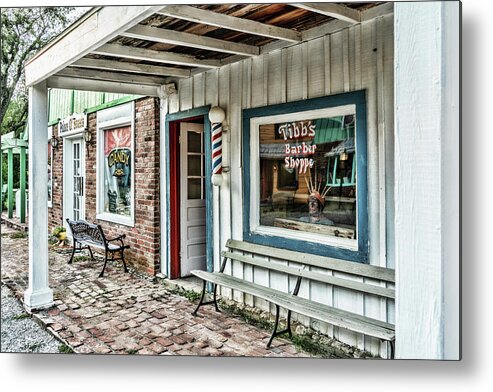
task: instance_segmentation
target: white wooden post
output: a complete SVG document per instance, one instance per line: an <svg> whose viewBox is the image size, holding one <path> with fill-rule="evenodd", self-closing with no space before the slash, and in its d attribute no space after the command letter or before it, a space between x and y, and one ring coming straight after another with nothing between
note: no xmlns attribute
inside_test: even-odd
<svg viewBox="0 0 493 392"><path fill-rule="evenodd" d="M164 86L158 88L158 93L160 100L160 183L160 231L161 235L160 246L160 273L169 277L170 268L169 264L170 256L170 248L168 242L168 227L167 204L169 196L167 190L166 158L168 154L168 147L166 143L165 133L166 131L166 116L168 112L168 95Z"/></svg>
<svg viewBox="0 0 493 392"><path fill-rule="evenodd" d="M53 292L49 286L48 259L48 227L47 194L48 176L47 167L48 163L46 130L47 124L47 90L45 81L36 85L29 87L29 217L29 284L24 296L25 305L29 310L50 307L53 302Z"/></svg>
<svg viewBox="0 0 493 392"><path fill-rule="evenodd" d="M459 279L460 275L459 198L459 129L460 125L459 108L459 86L460 2L438 2L395 2L395 230L396 266L396 357L404 359L460 359Z"/></svg>

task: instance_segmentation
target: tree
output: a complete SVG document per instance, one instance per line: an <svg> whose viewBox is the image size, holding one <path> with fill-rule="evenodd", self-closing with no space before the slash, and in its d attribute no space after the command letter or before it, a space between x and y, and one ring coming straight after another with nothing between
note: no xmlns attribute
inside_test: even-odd
<svg viewBox="0 0 493 392"><path fill-rule="evenodd" d="M25 126L28 108L27 95L24 79L24 67L27 60L37 52L60 32L81 13L75 11L74 7L39 7L35 8L1 8L1 76L0 93L1 99L0 116L1 134L15 131L17 137Z"/></svg>

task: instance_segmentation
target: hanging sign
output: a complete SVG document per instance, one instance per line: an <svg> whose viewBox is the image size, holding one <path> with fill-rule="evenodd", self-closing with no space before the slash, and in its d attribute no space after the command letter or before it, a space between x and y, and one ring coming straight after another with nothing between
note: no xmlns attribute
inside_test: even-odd
<svg viewBox="0 0 493 392"><path fill-rule="evenodd" d="M65 118L59 122L59 136L63 137L65 136L72 135L84 132L87 127L87 117L85 113L79 114L74 114Z"/></svg>

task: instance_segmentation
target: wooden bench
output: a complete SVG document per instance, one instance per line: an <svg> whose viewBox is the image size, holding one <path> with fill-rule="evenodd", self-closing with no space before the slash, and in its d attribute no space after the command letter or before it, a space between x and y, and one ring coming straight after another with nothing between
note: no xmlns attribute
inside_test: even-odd
<svg viewBox="0 0 493 392"><path fill-rule="evenodd" d="M204 281L201 300L193 312L194 316L202 305L214 304L216 311L220 311L217 304L217 287L221 286L240 291L265 300L275 305L276 309L274 329L267 345L269 348L275 336L285 333L292 337L291 324L291 313L293 312L328 323L332 325L366 335L371 336L390 343L391 357L394 358L395 334L395 326L389 323L300 297L298 295L302 281L316 281L382 299L395 300L395 289L386 286L395 284L395 271L391 269L375 266L264 246L229 239L226 245L228 250L221 253L223 260L219 272L210 272L195 270L190 272ZM279 272L298 277L292 294L270 288L229 275L224 272L228 260L238 262L267 270ZM357 281L340 276L334 276L324 273L309 270L310 267L322 268L330 271L348 274L352 277L367 278L378 282L374 283ZM278 331L279 313L281 307L287 310L287 326L286 330ZM207 282L213 283L213 300L204 303ZM265 257L271 258L301 265L302 266L292 266L287 263L266 262ZM260 256L264 258L257 258L253 256Z"/></svg>
<svg viewBox="0 0 493 392"><path fill-rule="evenodd" d="M103 276L106 266L108 260L114 261L118 260L122 260L124 268L124 272L128 272L124 257L124 250L130 247L122 242L126 236L125 234L110 239L106 238L101 225L89 223L83 220L73 221L69 219L66 219L72 233L73 241L73 250L68 264L71 264L76 250L80 251L86 248L89 250L92 260L94 260L93 253L91 247L99 249L105 252L105 256L104 265L99 277Z"/></svg>

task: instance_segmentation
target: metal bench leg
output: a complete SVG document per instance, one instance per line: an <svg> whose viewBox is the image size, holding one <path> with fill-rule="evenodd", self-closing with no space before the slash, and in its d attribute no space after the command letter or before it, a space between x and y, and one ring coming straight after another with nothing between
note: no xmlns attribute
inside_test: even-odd
<svg viewBox="0 0 493 392"><path fill-rule="evenodd" d="M276 305L276 309L275 322L274 329L272 333L271 337L267 345L267 348L269 348L274 338L275 337L281 335L287 332L290 338L292 337L291 322L291 312L292 311L288 310L287 321L287 328L281 331L277 331L278 326L279 322L280 309L279 305Z"/></svg>
<svg viewBox="0 0 493 392"><path fill-rule="evenodd" d="M203 284L201 298L199 303L195 310L192 313L192 315L196 316L197 312L201 306L205 305L214 304L216 312L220 312L217 301L217 284L214 284L213 296L213 300L211 301L204 302L207 281L203 280Z"/></svg>
<svg viewBox="0 0 493 392"><path fill-rule="evenodd" d="M206 287L206 282L204 279L203 282L202 293L199 304L198 305L194 311L193 310L192 315L196 316L197 314L197 312L201 306L202 306L205 295Z"/></svg>
<svg viewBox="0 0 493 392"><path fill-rule="evenodd" d="M215 306L215 310L218 312L220 312L220 310L218 306L217 299L217 284L214 284L213 297L213 301Z"/></svg>
<svg viewBox="0 0 493 392"><path fill-rule="evenodd" d="M267 344L267 348L269 348L274 338L278 333L277 330L278 326L280 309L279 310L279 305L275 305L276 307L275 323L273 332Z"/></svg>
<svg viewBox="0 0 493 392"><path fill-rule="evenodd" d="M124 268L124 272L127 273L128 271L124 257L124 249L125 248L121 249L121 257L123 264Z"/></svg>
<svg viewBox="0 0 493 392"><path fill-rule="evenodd" d="M94 261L94 258L93 253L90 247L91 246L87 246L88 249L92 260Z"/></svg>
<svg viewBox="0 0 493 392"><path fill-rule="evenodd" d="M68 264L71 264L73 260L74 255L76 250L76 242L77 241L73 240L73 248L71 256L68 262Z"/></svg>
<svg viewBox="0 0 493 392"><path fill-rule="evenodd" d="M100 274L99 273L99 277L103 277L106 266L108 259L108 253L106 250L105 255L105 259L103 268Z"/></svg>
<svg viewBox="0 0 493 392"><path fill-rule="evenodd" d="M288 310L287 319L287 331L290 338L292 337L291 322L291 310Z"/></svg>

